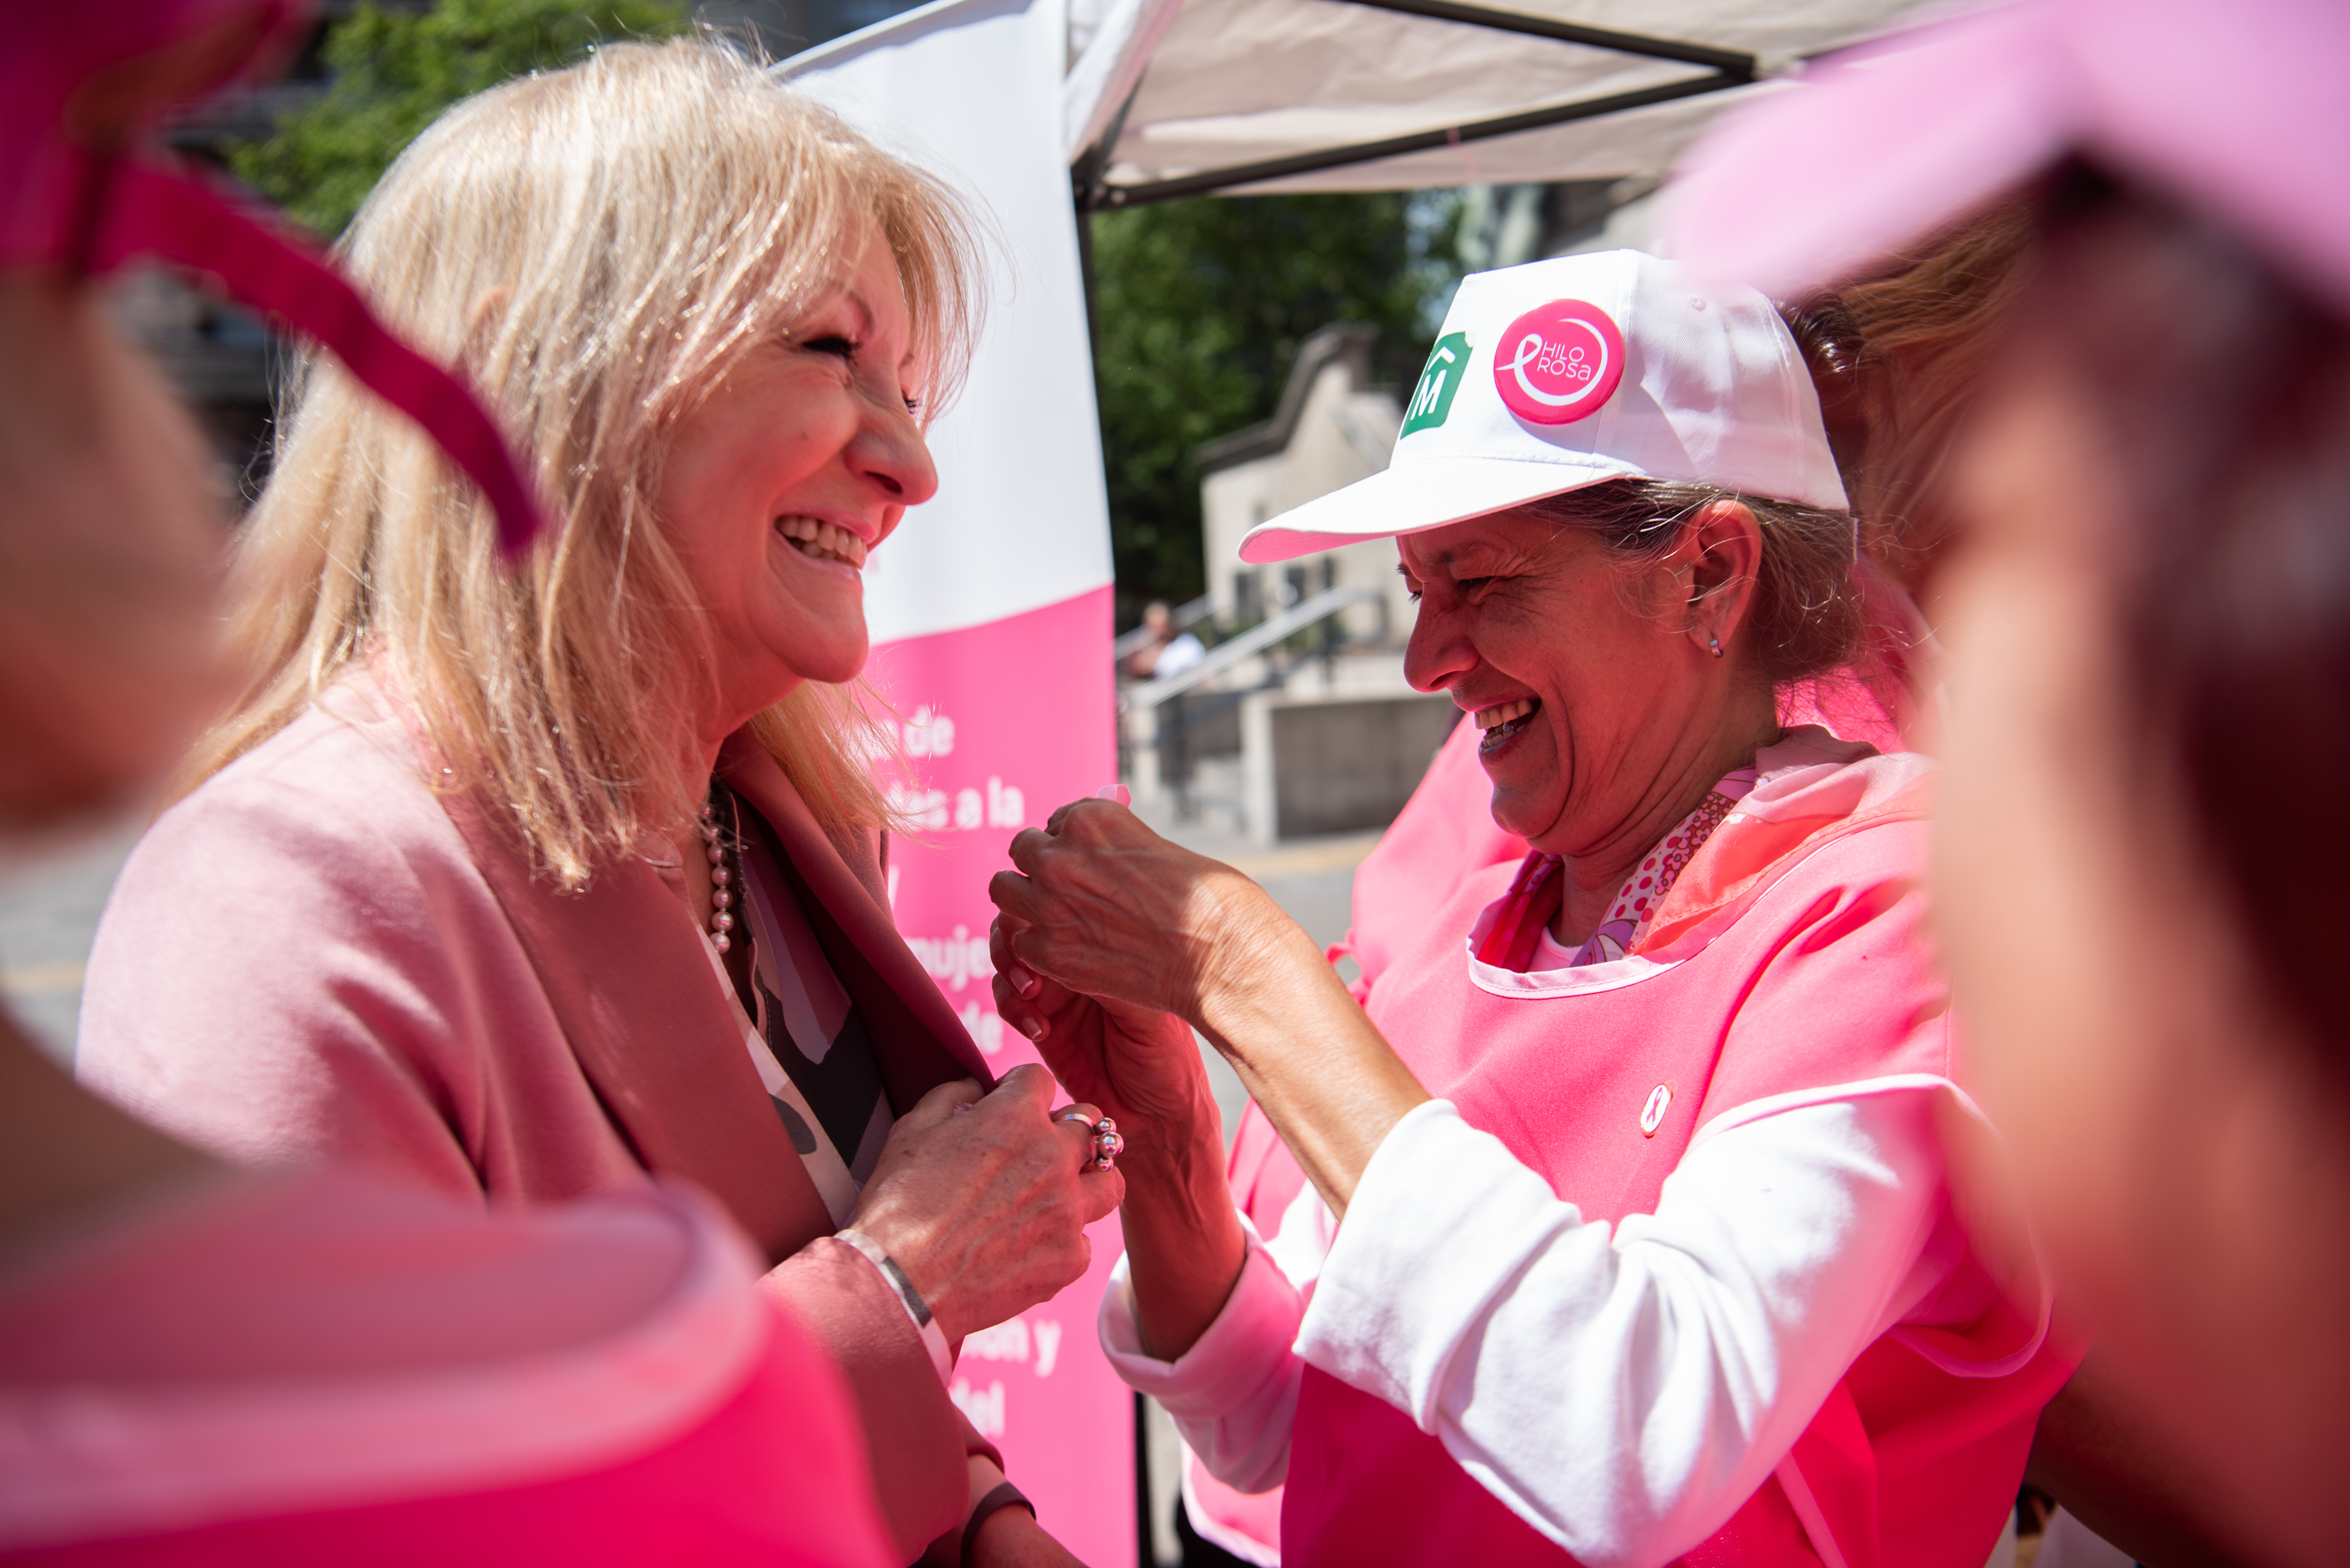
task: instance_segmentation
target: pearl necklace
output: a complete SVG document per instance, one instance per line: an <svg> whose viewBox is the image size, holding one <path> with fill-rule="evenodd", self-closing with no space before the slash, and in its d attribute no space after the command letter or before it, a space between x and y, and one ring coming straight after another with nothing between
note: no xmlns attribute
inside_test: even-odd
<svg viewBox="0 0 2350 1568"><path fill-rule="evenodd" d="M729 951L733 942L730 933L736 923L731 909L735 898L731 886L734 880L726 844L716 821L713 805L706 800L700 811L697 825L711 868L710 875L712 887L709 931L713 947L722 956Z"/></svg>

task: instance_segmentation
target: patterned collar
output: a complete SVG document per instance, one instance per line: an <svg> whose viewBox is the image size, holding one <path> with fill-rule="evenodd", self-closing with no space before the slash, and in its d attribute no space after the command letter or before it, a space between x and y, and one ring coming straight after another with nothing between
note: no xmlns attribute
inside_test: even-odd
<svg viewBox="0 0 2350 1568"><path fill-rule="evenodd" d="M1751 766L1729 773L1698 805L1659 842L1628 876L1605 919L1565 965L1543 963L1540 968L1577 968L1620 959L1638 946L1660 902L1684 869L1736 805L1756 786L1758 772ZM1537 850L1527 857L1505 898L1505 906L1474 954L1480 961L1524 973L1537 967L1537 959L1562 950L1544 939L1563 901L1565 880L1562 857Z"/></svg>

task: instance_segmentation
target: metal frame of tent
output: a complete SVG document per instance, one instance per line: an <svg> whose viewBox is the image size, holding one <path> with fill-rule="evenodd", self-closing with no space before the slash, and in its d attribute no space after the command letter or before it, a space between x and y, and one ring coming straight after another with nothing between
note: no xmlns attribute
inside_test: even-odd
<svg viewBox="0 0 2350 1568"><path fill-rule="evenodd" d="M1225 167L1130 186L1109 186L1105 180L1109 160L1141 83L1130 87L1107 130L1072 163L1073 192L1079 212L1110 210L1201 194L1409 153L1504 136L1750 85L1764 76L1758 55L1445 0L1339 0L1345 4L1707 67L1709 74L1646 88L1525 110L1459 125Z"/></svg>

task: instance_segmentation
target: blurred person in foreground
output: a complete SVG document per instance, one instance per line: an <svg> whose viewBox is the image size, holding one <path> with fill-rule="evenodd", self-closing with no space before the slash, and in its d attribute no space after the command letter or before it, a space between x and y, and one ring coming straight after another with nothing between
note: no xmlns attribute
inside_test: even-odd
<svg viewBox="0 0 2350 1568"><path fill-rule="evenodd" d="M388 320L468 369L527 452L557 526L505 570L482 508L431 445L328 362L307 364L286 401L272 480L243 527L232 587L231 641L255 673L120 877L91 958L76 1065L82 1080L189 1141L241 1162L337 1158L474 1200L547 1202L683 1175L713 1193L775 1264L763 1283L828 1346L858 1398L883 1510L903 1558L960 1547L1066 1562L946 1392L962 1337L1048 1298L1087 1267L1085 1225L1115 1207L1122 1178L1096 1154L1097 1111L1053 1106L1050 1075L1022 1066L999 1085L893 923L886 897L887 810L870 766L887 737L852 686L868 656L862 566L938 480L923 436L975 333L976 248L958 198L718 41L619 45L465 99L424 130L369 196L339 247L347 268Z"/></svg>
<svg viewBox="0 0 2350 1568"><path fill-rule="evenodd" d="M2139 1417L2101 1434L2117 1458L2145 1431L2192 1459L2191 1481L2261 1563L2337 1563L2350 1557L2350 1038L2337 991L2350 839L2334 800L2350 755L2350 115L2336 76L2350 49L2350 13L2334 5L2265 0L2231 7L2057 0L1946 23L1817 70L1814 87L1722 128L1675 192L1669 226L1677 250L1711 272L1789 290L1846 275L2024 182L2039 260L1992 356L1949 480L1962 542L1943 592L1951 709L1935 866L1942 928L1987 1109L2009 1140L2066 1298L2098 1332L2100 1361Z"/></svg>
<svg viewBox="0 0 2350 1568"><path fill-rule="evenodd" d="M0 1560L91 1564L639 1563L659 1560L875 1568L897 1560L886 1542L847 1390L806 1333L753 1289L761 1265L715 1206L683 1187L653 1187L530 1217L496 1215L340 1169L240 1175L78 1090L0 1012ZM227 690L213 618L229 519L210 452L158 373L109 329L93 275L144 252L202 266L254 305L326 327L380 385L520 495L504 455L465 441L493 430L462 389L380 331L316 261L241 216L141 144L164 110L278 57L296 12L252 0L128 0L99 14L12 16L11 56L0 70L0 826L16 844L146 796Z"/></svg>
<svg viewBox="0 0 2350 1568"><path fill-rule="evenodd" d="M997 1003L1064 1076L1129 1128L1127 1269L1103 1306L1102 1337L1122 1376L1163 1400L1211 1469L1243 1491L1283 1481L1283 1562L1895 1562L1981 1568L2007 1525L2038 1409L2071 1369L2028 1262L1953 1203L1936 1116L1965 1111L1921 898L1929 763L1781 721L1783 693L1851 663L1863 631L1855 528L1799 348L1772 304L1750 288L1701 289L1672 265L1623 251L1481 274L1465 281L1443 328L1445 385L1422 389L1388 471L1263 524L1243 545L1258 561L1391 535L1420 607L1405 669L1474 716L1495 821L1534 852L1461 877L1357 1002L1304 933L1238 873L1165 843L1115 805L1079 802L1013 842L1015 873L997 877ZM1188 1023L1224 1052L1312 1180L1265 1239L1248 1232L1224 1180L1214 1114Z"/></svg>

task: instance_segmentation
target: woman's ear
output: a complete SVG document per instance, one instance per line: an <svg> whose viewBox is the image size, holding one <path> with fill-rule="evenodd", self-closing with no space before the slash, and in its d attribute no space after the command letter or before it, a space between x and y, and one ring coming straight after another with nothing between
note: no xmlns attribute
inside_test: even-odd
<svg viewBox="0 0 2350 1568"><path fill-rule="evenodd" d="M1687 634L1697 648L1714 658L1725 657L1750 608L1762 549L1760 524L1749 507L1733 500L1714 501L1698 512L1687 525L1669 562L1686 599Z"/></svg>

